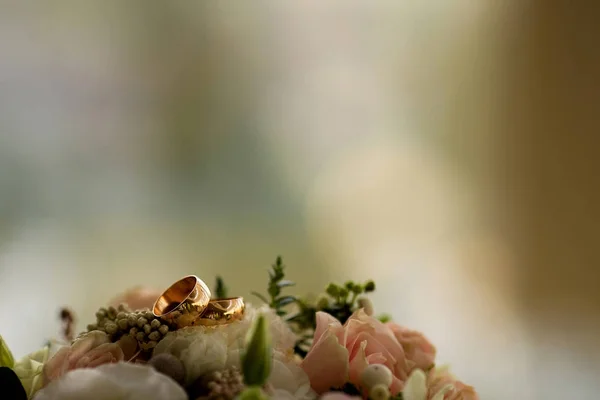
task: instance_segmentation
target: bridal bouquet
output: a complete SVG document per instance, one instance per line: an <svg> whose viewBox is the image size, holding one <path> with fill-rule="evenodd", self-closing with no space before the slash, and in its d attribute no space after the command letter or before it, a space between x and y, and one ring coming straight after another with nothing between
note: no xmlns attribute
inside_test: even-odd
<svg viewBox="0 0 600 400"><path fill-rule="evenodd" d="M73 315L66 309L61 312L64 325L63 340L55 340L17 362L0 336L0 399L68 400L138 400L226 400L299 399L348 400L352 399L393 400L473 400L479 398L474 389L455 378L447 368L435 364L436 349L421 333L397 324L384 315L375 314L373 305L367 296L375 290L375 282L330 284L317 300L311 301L286 294L286 288L295 284L285 278L285 269L280 257L269 270L269 282L266 294L254 293L263 305L245 304L241 297L229 297L223 280L219 277L213 294L197 276L185 277L161 293L142 288L132 289L97 311L95 321L75 338L73 334Z"/></svg>

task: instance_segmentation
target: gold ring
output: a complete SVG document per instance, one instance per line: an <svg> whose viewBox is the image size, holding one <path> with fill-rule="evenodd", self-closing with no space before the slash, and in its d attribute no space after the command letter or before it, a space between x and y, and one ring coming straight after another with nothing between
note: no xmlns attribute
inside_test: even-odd
<svg viewBox="0 0 600 400"><path fill-rule="evenodd" d="M187 326L196 325L196 321L205 310L210 301L211 293L208 287L201 279L194 275L190 275L179 280L170 286L156 301L153 307L153 314L175 325L179 328Z"/></svg>
<svg viewBox="0 0 600 400"><path fill-rule="evenodd" d="M227 298L211 300L205 309L204 312L196 322L197 325L212 326L226 324L243 318L245 307L244 301L242 297L234 297L232 298Z"/></svg>

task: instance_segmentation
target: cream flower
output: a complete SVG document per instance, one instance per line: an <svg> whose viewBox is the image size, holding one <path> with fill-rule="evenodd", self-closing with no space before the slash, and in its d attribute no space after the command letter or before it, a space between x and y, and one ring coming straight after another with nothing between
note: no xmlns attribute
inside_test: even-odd
<svg viewBox="0 0 600 400"><path fill-rule="evenodd" d="M308 376L301 367L299 363L293 355L288 353L282 353L274 350L272 370L270 375L267 381L267 385L270 389L272 398L277 399L281 399L290 398L308 400L316 398L316 393L312 390Z"/></svg>
<svg viewBox="0 0 600 400"><path fill-rule="evenodd" d="M16 362L13 369L20 380L27 394L28 398L30 398L42 387L43 381L43 367L49 357L49 347L44 347L44 348L28 355Z"/></svg>
<svg viewBox="0 0 600 400"><path fill-rule="evenodd" d="M169 332L158 344L154 350L153 356L165 353L171 354L180 360L183 364L185 368L186 374L185 380L186 384L190 384L203 375L209 372L221 370L225 368L228 356L227 339L224 333L219 327L210 329L206 327L197 326L193 327L187 327L173 332Z"/></svg>
<svg viewBox="0 0 600 400"><path fill-rule="evenodd" d="M240 360L244 345L246 336L255 318L261 313L266 316L271 334L274 358L272 371L268 381L274 395L285 396L283 392L290 393L297 398L311 399L315 397L314 393L310 388L308 377L300 367L298 362L293 356L293 350L296 340L296 336L282 319L271 309L267 307L254 308L248 304L242 320L227 325L206 327L202 326L187 327L167 334L157 345L153 354L169 353L181 360L186 370L186 384L190 384L202 375L212 371L216 371L235 366L240 368Z"/></svg>
<svg viewBox="0 0 600 400"><path fill-rule="evenodd" d="M151 367L135 364L121 362L114 364L106 364L93 369L78 369L69 372L60 379L54 381L46 387L38 392L34 400L79 400L83 399L90 400L136 400L140 399L149 400L187 400L187 395L181 386L167 376L157 372Z"/></svg>

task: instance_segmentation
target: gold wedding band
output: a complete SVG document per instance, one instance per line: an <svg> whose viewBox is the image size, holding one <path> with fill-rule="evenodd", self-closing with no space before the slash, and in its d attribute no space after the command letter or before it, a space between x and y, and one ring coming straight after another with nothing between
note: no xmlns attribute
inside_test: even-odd
<svg viewBox="0 0 600 400"><path fill-rule="evenodd" d="M153 307L153 314L175 325L179 328L187 326L196 325L196 321L202 315L210 301L211 293L208 287L201 279L194 275L190 275L179 280L170 286L156 301Z"/></svg>
<svg viewBox="0 0 600 400"><path fill-rule="evenodd" d="M198 276L190 275L179 280L170 286L156 301L153 307L154 316L159 317L174 325L179 329L188 326L200 325L209 326L226 324L243 318L245 307L243 297L235 297L211 300L211 292L205 283Z"/></svg>
<svg viewBox="0 0 600 400"><path fill-rule="evenodd" d="M211 300L208 304L205 310L196 322L197 325L212 326L226 324L243 318L245 307L244 301L242 297L234 297L232 298L227 298Z"/></svg>

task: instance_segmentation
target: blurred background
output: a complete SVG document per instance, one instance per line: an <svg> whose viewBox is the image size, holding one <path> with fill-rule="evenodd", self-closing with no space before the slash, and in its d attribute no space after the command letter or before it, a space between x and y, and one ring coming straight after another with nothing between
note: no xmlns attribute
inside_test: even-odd
<svg viewBox="0 0 600 400"><path fill-rule="evenodd" d="M139 284L160 288L191 272L210 282L221 273L233 293L244 295L266 288L266 268L281 253L298 293L317 293L330 281L374 279L379 285L374 297L377 312L389 312L398 322L425 332L438 347L439 355L463 379L478 388L482 399L593 399L599 389L600 323L598 206L600 202L599 27L600 7L586 1L567 6L553 1L356 1L250 2L60 1L48 2L0 1L0 331L18 357L34 350L59 331L57 310L65 304L75 309L81 330L94 318L94 311L117 293Z"/></svg>

